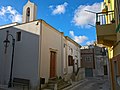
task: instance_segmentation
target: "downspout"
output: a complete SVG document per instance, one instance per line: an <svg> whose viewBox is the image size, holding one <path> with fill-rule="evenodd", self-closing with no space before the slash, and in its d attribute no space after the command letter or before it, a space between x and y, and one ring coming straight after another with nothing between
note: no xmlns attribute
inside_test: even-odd
<svg viewBox="0 0 120 90"><path fill-rule="evenodd" d="M94 72L96 72L95 63L96 62L95 59L96 61L95 56L95 46L93 49L93 71L94 69L93 73L93 77L95 75L96 77L96 73Z"/></svg>
<svg viewBox="0 0 120 90"><path fill-rule="evenodd" d="M65 37L66 46L65 49L66 54L65 52L66 56L65 60L66 58L66 74L68 74L68 43Z"/></svg>
<svg viewBox="0 0 120 90"><path fill-rule="evenodd" d="M63 37L63 32L61 32L61 75L63 78L63 72L64 74L63 70L64 72L63 68L64 69L63 56L63 48L64 50L63 45L63 40L62 35Z"/></svg>
<svg viewBox="0 0 120 90"><path fill-rule="evenodd" d="M95 58L94 51L94 47L93 49L93 69L95 69Z"/></svg>
<svg viewBox="0 0 120 90"><path fill-rule="evenodd" d="M41 67L41 63L42 57L41 59L42 54L41 56L42 52L42 20L40 20L40 37L39 46L40 44L39 49L39 53L40 51L39 58L39 77L40 83L39 81L40 85L39 83L40 87L39 85L39 90L41 90L41 79L40 75L41 77L40 73L41 69L40 71Z"/></svg>

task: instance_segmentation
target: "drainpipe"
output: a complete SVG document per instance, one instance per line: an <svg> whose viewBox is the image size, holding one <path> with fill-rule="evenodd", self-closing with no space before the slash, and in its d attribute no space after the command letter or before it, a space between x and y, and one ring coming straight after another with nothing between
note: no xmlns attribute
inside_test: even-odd
<svg viewBox="0 0 120 90"><path fill-rule="evenodd" d="M42 54L41 56L42 52L42 20L40 20L40 40L39 45L40 45L39 49L40 53L39 58L39 64L38 62L39 66L39 72L40 84L39 90L41 90L41 80L40 73L41 69L40 71L41 67L41 63L42 57L41 59Z"/></svg>
<svg viewBox="0 0 120 90"><path fill-rule="evenodd" d="M68 48L68 43L65 37L66 45L65 49L66 55L66 60L65 58L66 62L66 74L68 74L68 50L67 52Z"/></svg>
<svg viewBox="0 0 120 90"><path fill-rule="evenodd" d="M64 69L63 56L63 48L64 50L63 43L63 38L62 38L64 34L65 33L61 32L61 74L63 78L63 72L64 74L63 70L64 72L63 68Z"/></svg>
<svg viewBox="0 0 120 90"><path fill-rule="evenodd" d="M96 68L95 64L96 60L95 55L95 46L93 49L93 77L95 75L96 77L96 73L94 72L96 72Z"/></svg>

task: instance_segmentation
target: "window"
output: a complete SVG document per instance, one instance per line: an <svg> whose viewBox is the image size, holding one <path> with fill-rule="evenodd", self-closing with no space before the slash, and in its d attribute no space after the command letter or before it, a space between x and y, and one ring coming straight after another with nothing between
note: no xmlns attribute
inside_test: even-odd
<svg viewBox="0 0 120 90"><path fill-rule="evenodd" d="M70 56L69 54L68 59L68 66L73 66L73 56Z"/></svg>
<svg viewBox="0 0 120 90"><path fill-rule="evenodd" d="M19 41L21 41L21 32L17 32L16 40Z"/></svg>
<svg viewBox="0 0 120 90"><path fill-rule="evenodd" d="M87 62L91 62L91 60L92 62L91 57L86 57L85 60Z"/></svg>

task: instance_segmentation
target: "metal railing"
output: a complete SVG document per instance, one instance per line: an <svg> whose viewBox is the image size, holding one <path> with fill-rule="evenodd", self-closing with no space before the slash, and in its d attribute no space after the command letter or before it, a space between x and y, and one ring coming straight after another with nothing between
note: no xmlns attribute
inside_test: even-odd
<svg viewBox="0 0 120 90"><path fill-rule="evenodd" d="M108 12L104 12L96 13L96 24L102 25L107 24L115 23L114 15L114 11L106 11Z"/></svg>

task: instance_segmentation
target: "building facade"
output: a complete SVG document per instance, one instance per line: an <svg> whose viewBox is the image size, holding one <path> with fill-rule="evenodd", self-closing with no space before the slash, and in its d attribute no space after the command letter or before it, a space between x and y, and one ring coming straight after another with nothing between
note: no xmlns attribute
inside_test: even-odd
<svg viewBox="0 0 120 90"><path fill-rule="evenodd" d="M82 69L80 69L81 65L80 62L81 64L81 57L80 52L81 54L80 48L81 46L74 41L68 37L66 35L65 40L64 47L66 50L66 57L67 63L66 61L67 69L67 76L70 80L70 78L74 78L74 81L76 77L77 79L77 80L81 78L81 79L83 78L78 75L79 73Z"/></svg>
<svg viewBox="0 0 120 90"><path fill-rule="evenodd" d="M82 56L81 63L81 67L85 68L85 76L88 77L93 77L93 71L95 67L94 58L93 54L94 56L93 51L95 49L81 49L81 58Z"/></svg>
<svg viewBox="0 0 120 90"><path fill-rule="evenodd" d="M108 75L109 68L108 67L108 58L107 51L104 51L106 50L102 47L91 45L91 46L86 47L88 48L82 48L81 51L81 55L82 59L81 62L81 66L85 68L85 73L86 77L101 76Z"/></svg>
<svg viewBox="0 0 120 90"><path fill-rule="evenodd" d="M44 78L46 84L51 78L61 77L64 78L69 76L70 74L71 76L74 71L76 72L80 66L80 48L81 46L71 39L67 37L64 36L63 32L60 32L53 27L51 26L43 20L36 20L36 18L37 6L33 3L28 0L27 4L24 6L23 11L23 23L19 24L20 23L16 23L0 26L0 42L2 42L6 40L6 35L8 30L9 32L8 36L9 44L5 42L0 44L0 84L5 85L7 85L9 81L10 77L10 72L12 53L12 44L13 38L15 39L14 58L12 75L12 79L16 77L17 78L29 79L30 81L31 88L34 90L40 87L40 78ZM72 57L71 61L69 61L70 57ZM74 64L72 63L71 62L74 62ZM70 65L72 64L73 66Z"/></svg>
<svg viewBox="0 0 120 90"><path fill-rule="evenodd" d="M110 8L110 7L113 9L109 9L109 11L102 13L104 12L101 12L95 15L99 16L101 13L101 16L103 16L105 15L106 16L104 20L106 20L110 21L109 23L99 24L103 21L98 21L98 17L96 23L97 39L98 43L101 44L105 45L109 50L110 68L110 72L111 76L110 74L111 86L112 90L119 90L120 88L120 82L119 84L120 80L119 78L120 74L120 70L119 69L120 63L119 59L120 59L119 55L120 53L119 48L120 50L120 43L119 45L120 36L119 32L120 24L119 26L120 16L119 18L120 14L120 7L119 9L120 1L118 0L104 0L105 3L107 3L107 7ZM100 18L104 19L102 17Z"/></svg>

